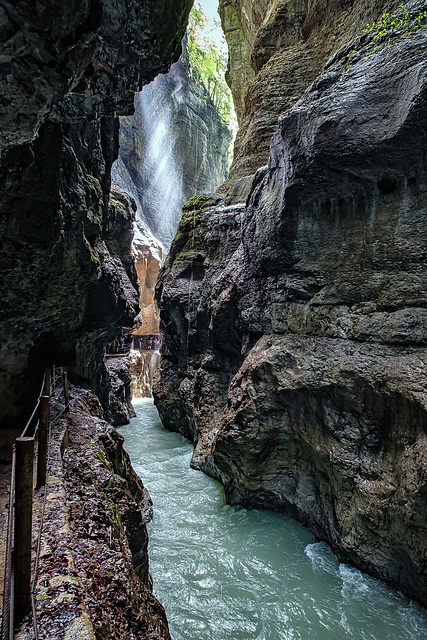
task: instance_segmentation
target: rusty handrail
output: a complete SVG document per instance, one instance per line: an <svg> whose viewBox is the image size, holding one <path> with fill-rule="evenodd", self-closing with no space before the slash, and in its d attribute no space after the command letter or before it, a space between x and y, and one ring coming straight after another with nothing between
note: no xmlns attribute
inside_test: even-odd
<svg viewBox="0 0 427 640"><path fill-rule="evenodd" d="M13 640L14 632L14 624L17 618L16 613L22 613L22 606L26 608L27 595L30 599L30 606L33 610L33 622L36 639L38 637L33 594L34 589L30 588L31 580L31 539L20 540L21 533L28 533L26 523L32 530L33 486L33 465L35 436L39 426L47 429L46 420L49 420L49 413L46 409L46 400L50 394L50 370L46 368L39 397L33 411L25 426L21 435L15 442L12 452L12 459L6 549L2 620L1 631L1 640ZM29 496L27 500L20 500L20 508L22 513L23 504L27 523L20 522L18 547L25 545L24 552L20 550L19 557L18 580L21 584L21 593L19 597L19 611L15 612L15 590L20 587L14 581L15 568L14 563L14 552L17 536L14 506L16 510L16 484L17 446L18 442L21 450L26 441L32 450L30 462L28 457L24 460L20 457L19 465L24 463L28 470L28 477L23 489ZM47 457L47 447L43 447L43 451L39 451L38 470L40 466L46 470L46 460L40 460L40 455ZM35 424L32 437L27 436L41 409L43 409L43 415ZM43 479L38 472L38 485L41 479L45 482L46 472ZM22 556L25 556L23 564Z"/></svg>
<svg viewBox="0 0 427 640"><path fill-rule="evenodd" d="M13 511L14 503L13 498L15 490L15 476L16 454L14 446L12 453L12 463L11 476L10 495L8 511L8 523L6 547L4 586L3 601L2 626L2 640L13 640L13 619L14 613L13 609L12 588L12 562L13 540Z"/></svg>

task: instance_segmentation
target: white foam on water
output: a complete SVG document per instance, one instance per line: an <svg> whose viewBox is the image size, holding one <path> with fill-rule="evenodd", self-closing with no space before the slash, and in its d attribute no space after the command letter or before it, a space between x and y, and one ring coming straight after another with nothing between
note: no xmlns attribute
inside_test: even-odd
<svg viewBox="0 0 427 640"><path fill-rule="evenodd" d="M137 416L129 425L120 428L133 463L154 501L154 520L149 524L150 546L150 568L154 582L154 592L165 607L173 640L427 640L427 616L419 607L378 581L347 565L340 565L328 545L314 541L306 529L289 518L263 511L224 506L222 489L215 480L189 468L192 448L182 436L163 429L154 406L138 406Z"/></svg>
<svg viewBox="0 0 427 640"><path fill-rule="evenodd" d="M312 563L313 570L318 571L326 572L332 575L338 575L339 567L338 561L327 544L323 542L316 542L305 546L304 552L311 561Z"/></svg>

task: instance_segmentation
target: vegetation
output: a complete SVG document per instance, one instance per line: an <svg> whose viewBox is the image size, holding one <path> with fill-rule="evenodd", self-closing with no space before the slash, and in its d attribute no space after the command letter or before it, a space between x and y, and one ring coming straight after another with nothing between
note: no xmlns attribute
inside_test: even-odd
<svg viewBox="0 0 427 640"><path fill-rule="evenodd" d="M188 39L187 48L188 52L190 72L192 78L197 81L201 81L225 124L230 127L234 113L231 94L225 79L225 74L227 67L227 55L224 44L219 47L209 35L209 21L198 3L192 7L187 31Z"/></svg>
<svg viewBox="0 0 427 640"><path fill-rule="evenodd" d="M427 27L427 10L423 8L409 10L403 2L395 13L383 13L381 17L371 24L368 24L363 31L363 35L360 39L357 47L345 52L340 62L346 70L350 69L352 65L363 57L369 56L375 53L382 47L390 44L400 38L408 36Z"/></svg>
<svg viewBox="0 0 427 640"><path fill-rule="evenodd" d="M111 473L114 473L114 470L111 464L107 460L102 450L98 447L96 451L92 454L94 458L100 462L104 467L106 469ZM97 445L93 443L92 442L93 446L97 446Z"/></svg>
<svg viewBox="0 0 427 640"><path fill-rule="evenodd" d="M373 34L372 40L375 41L386 39L387 41L392 38L408 35L414 32L427 27L427 10L423 9L419 9L414 11L409 11L403 3L399 7L398 13L385 13L376 21L365 28L363 33L369 33Z"/></svg>

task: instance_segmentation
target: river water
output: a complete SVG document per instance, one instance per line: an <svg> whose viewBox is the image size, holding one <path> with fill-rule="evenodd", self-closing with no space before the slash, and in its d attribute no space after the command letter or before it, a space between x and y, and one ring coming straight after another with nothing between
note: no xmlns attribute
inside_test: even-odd
<svg viewBox="0 0 427 640"><path fill-rule="evenodd" d="M154 519L148 526L150 538L150 566L154 582L154 593L165 607L173 640L425 640L427 636L427 614L415 604L376 580L347 565L339 564L327 545L316 541L306 529L289 518L274 513L226 506L222 486L202 473L189 468L193 446L178 434L169 432L162 426L153 404L136 405L137 417L120 429L135 469L143 480L154 502Z"/></svg>

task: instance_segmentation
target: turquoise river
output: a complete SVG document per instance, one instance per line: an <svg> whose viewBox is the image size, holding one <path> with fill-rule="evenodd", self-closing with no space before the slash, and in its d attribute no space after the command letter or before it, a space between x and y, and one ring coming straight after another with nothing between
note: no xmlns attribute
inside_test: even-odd
<svg viewBox="0 0 427 640"><path fill-rule="evenodd" d="M280 514L227 506L221 485L202 473L189 468L193 446L181 436L164 429L153 404L136 405L137 417L120 429L135 469L150 492L154 505L154 519L149 525L150 543L150 567L154 582L154 593L165 607L173 640L425 640L427 636L427 614L415 604L376 580L347 565L339 564L327 545L316 541L304 527Z"/></svg>

